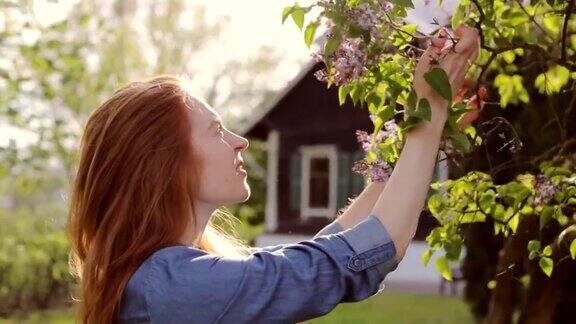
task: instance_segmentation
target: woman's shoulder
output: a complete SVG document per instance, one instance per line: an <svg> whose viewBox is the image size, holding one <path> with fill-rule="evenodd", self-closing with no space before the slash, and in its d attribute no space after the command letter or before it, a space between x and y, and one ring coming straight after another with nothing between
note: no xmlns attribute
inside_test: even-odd
<svg viewBox="0 0 576 324"><path fill-rule="evenodd" d="M227 259L226 266L222 266L221 257L196 248L179 245L160 249L147 258L132 276L125 290L126 301L123 305L123 314L125 318L133 315L146 316L150 319L167 317L185 321L203 319L212 320L220 313L236 287L232 287L239 283L244 271L244 264L239 260ZM187 318L195 313L197 318ZM198 317L199 311L203 315Z"/></svg>
<svg viewBox="0 0 576 324"><path fill-rule="evenodd" d="M208 279L202 276L208 275L213 276L215 271L221 269L221 267L214 267L221 257L196 248L183 245L176 245L159 249L148 257L139 267L132 276L128 285L132 288L142 288L145 286L156 288L174 283L175 280L181 283L185 280L188 281L200 281L204 282ZM242 265L239 261L236 265L240 266ZM223 269L228 269L228 266Z"/></svg>

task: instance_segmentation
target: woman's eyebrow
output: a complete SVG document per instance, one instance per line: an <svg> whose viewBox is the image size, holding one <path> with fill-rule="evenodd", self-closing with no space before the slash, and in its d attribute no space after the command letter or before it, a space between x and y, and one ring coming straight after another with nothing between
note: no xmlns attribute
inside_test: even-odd
<svg viewBox="0 0 576 324"><path fill-rule="evenodd" d="M211 121L209 126L207 130L210 130L214 125L219 124L221 125L222 124L222 120L218 118L216 119Z"/></svg>

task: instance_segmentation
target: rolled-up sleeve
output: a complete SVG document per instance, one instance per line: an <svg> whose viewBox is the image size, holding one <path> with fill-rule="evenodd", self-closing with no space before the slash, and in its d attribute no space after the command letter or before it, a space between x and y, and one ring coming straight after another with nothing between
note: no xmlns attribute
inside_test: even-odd
<svg viewBox="0 0 576 324"><path fill-rule="evenodd" d="M276 322L291 323L318 317L329 312L342 302L351 302L363 300L379 292L386 274L396 269L396 248L387 230L378 218L372 214L352 228L331 234L317 236L311 240L286 245L274 251L258 251L246 259L241 261L243 274L232 296L218 319L223 322L244 321L253 323L268 322Z"/></svg>

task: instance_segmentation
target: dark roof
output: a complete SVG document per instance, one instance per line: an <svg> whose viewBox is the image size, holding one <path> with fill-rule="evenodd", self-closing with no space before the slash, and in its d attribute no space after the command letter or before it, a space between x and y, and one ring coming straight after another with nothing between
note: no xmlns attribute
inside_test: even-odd
<svg viewBox="0 0 576 324"><path fill-rule="evenodd" d="M248 119L246 123L239 132L239 134L245 137L253 137L260 138L264 140L269 130L266 126L261 123L265 117L269 115L278 105L284 98L288 96L299 83L313 70L320 69L322 63L318 63L312 59L305 65L295 78L289 81L285 87L279 91L277 95L267 104L253 113Z"/></svg>

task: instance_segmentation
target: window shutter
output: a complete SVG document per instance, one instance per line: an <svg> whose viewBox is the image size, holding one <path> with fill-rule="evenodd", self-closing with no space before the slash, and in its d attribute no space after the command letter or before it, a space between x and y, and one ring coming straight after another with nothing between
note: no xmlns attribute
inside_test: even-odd
<svg viewBox="0 0 576 324"><path fill-rule="evenodd" d="M302 169L301 160L301 154L297 151L292 153L290 160L290 206L291 210L299 210L300 206L301 189L300 185Z"/></svg>
<svg viewBox="0 0 576 324"><path fill-rule="evenodd" d="M351 159L351 153L344 151L338 151L338 160L337 164L338 168L337 199L337 210L345 206L347 198L349 197L350 187L349 182L350 184L351 166L352 168Z"/></svg>
<svg viewBox="0 0 576 324"><path fill-rule="evenodd" d="M350 195L350 196L355 197L361 193L364 188L365 184L365 181L364 176L356 172L352 171L350 171L352 176L352 189ZM361 150L356 150L352 155L352 160L350 164L350 168L352 168L353 163L364 158L364 152Z"/></svg>

